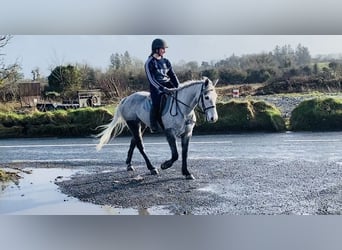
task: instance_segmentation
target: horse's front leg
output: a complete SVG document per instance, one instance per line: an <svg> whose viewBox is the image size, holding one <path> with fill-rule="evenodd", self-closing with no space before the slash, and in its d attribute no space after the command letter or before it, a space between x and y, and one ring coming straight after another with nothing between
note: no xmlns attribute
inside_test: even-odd
<svg viewBox="0 0 342 250"><path fill-rule="evenodd" d="M164 169L170 168L173 164L174 162L178 160L178 154L176 142L176 137L174 132L173 129L166 129L165 132L166 138L170 147L172 156L171 155L171 159L166 161L161 165L161 169L166 170Z"/></svg>
<svg viewBox="0 0 342 250"><path fill-rule="evenodd" d="M182 173L186 178L188 180L193 180L196 178L188 171L187 166L188 149L191 136L187 135L185 135L181 137L182 149Z"/></svg>

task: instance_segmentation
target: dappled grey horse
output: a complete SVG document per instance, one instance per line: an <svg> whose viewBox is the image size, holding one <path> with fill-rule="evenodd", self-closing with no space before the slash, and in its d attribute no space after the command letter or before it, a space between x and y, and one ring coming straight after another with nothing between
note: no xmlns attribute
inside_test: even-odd
<svg viewBox="0 0 342 250"><path fill-rule="evenodd" d="M178 160L178 154L176 142L176 137L181 137L182 153L182 174L188 179L194 179L194 176L188 171L187 164L188 146L196 120L194 109L199 106L202 112L206 117L206 121L211 122L216 122L218 118L216 107L216 103L217 95L215 89L216 81L214 83L207 78L202 79L204 80L189 81L181 84L172 95L167 96L165 107L161 115L162 126L172 153L171 159L161 164L161 169L166 169L172 166L175 161ZM151 105L150 94L147 92L137 92L122 99L117 108L113 118L109 124L101 126L104 130L96 136L101 137L96 149L99 150L113 138L121 133L126 125L132 134L132 137L126 160L127 170L134 170L131 164L132 157L135 147L137 147L144 159L151 174L158 174L158 170L152 165L144 150L142 136L147 126L150 127L150 109Z"/></svg>

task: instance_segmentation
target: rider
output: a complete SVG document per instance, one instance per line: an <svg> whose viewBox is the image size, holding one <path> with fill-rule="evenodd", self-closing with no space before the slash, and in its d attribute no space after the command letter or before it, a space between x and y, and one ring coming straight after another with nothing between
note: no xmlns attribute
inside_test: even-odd
<svg viewBox="0 0 342 250"><path fill-rule="evenodd" d="M152 45L152 51L150 55L145 63L145 70L148 80L150 84L150 90L152 102L152 105L150 113L150 128L152 133L158 132L158 127L157 120L159 115L159 111L161 102L161 98L163 94L169 94L175 91L175 88L178 88L179 84L179 81L173 69L169 60L163 57L165 52L168 47L165 41L158 38L153 40Z"/></svg>

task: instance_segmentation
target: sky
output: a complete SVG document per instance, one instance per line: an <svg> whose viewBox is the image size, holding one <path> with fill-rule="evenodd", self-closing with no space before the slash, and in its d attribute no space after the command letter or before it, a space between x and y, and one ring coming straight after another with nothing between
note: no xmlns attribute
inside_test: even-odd
<svg viewBox="0 0 342 250"><path fill-rule="evenodd" d="M16 61L22 66L22 71L27 79L32 78L31 71L38 67L43 76L48 76L53 68L59 65L74 64L87 64L92 67L98 68L104 71L107 69L110 63L110 55L116 53L122 54L127 50L132 57L145 61L150 52L151 43L154 38L163 38L167 43L169 47L166 52L165 56L174 64L181 62L197 61L199 63L206 61L210 62L224 59L234 54L238 56L257 53L273 51L276 45L282 46L288 44L295 48L299 44L308 48L312 56L342 53L342 35L159 35L48 35L13 35L9 44L0 52L4 54L5 63L9 64Z"/></svg>

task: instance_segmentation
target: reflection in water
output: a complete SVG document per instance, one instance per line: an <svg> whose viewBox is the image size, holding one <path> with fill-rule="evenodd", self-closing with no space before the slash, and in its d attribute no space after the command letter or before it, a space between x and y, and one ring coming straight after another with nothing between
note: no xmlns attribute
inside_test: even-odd
<svg viewBox="0 0 342 250"><path fill-rule="evenodd" d="M17 185L9 183L6 187L0 194L0 214L25 214L23 215L37 214L41 215L46 214L51 214L55 215L64 214L114 214L100 206L95 205L78 201L78 200L67 196L61 193L58 189L54 182L66 179L77 172L77 170L63 169L33 169L32 173L28 172L23 172L22 177Z"/></svg>
<svg viewBox="0 0 342 250"><path fill-rule="evenodd" d="M0 214L41 215L114 215L149 215L153 214L160 215L166 215L170 214L169 211L159 207L145 208L141 207L137 209L129 208L117 208L105 205L106 206L97 205L80 201L78 199L62 194L59 190L55 182L61 181L69 179L72 175L80 172L84 173L84 170L49 168L35 168L32 170L24 169L21 175L22 177L17 185L10 182L1 184L0 199Z"/></svg>

